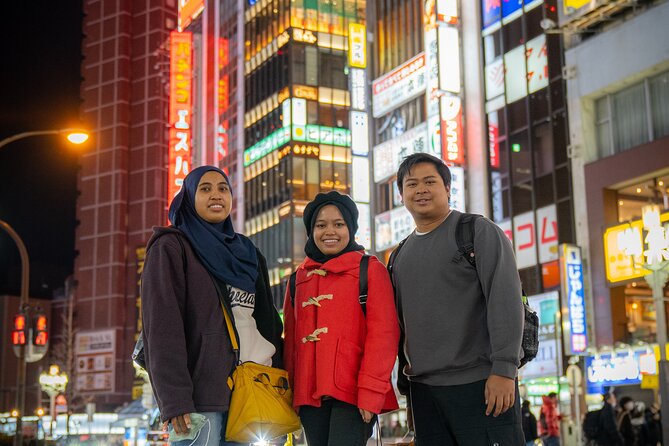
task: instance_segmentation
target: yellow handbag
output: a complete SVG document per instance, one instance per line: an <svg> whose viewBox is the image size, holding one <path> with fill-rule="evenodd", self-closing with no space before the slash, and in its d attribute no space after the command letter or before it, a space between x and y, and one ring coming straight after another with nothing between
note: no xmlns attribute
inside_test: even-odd
<svg viewBox="0 0 669 446"><path fill-rule="evenodd" d="M266 366L252 362L245 362L238 365L228 380L228 384L232 390L226 430L226 440L243 443L251 443L271 440L277 437L289 434L301 428L300 421L292 406L292 389L290 388L287 370ZM233 349L238 358L239 348L237 335L226 307L221 303Z"/></svg>

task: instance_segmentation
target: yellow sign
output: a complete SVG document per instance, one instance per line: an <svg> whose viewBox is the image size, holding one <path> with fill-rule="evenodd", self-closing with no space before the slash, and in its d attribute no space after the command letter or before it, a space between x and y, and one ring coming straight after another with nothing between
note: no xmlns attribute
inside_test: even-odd
<svg viewBox="0 0 669 446"><path fill-rule="evenodd" d="M611 227L604 232L604 244L606 271L606 275L609 282L614 283L633 279L640 278L650 272L642 268L645 259L643 255L644 245L644 240L643 221L639 219L631 222ZM665 222L669 221L669 212L662 214L660 218L661 222Z"/></svg>
<svg viewBox="0 0 669 446"><path fill-rule="evenodd" d="M366 29L365 25L353 23L349 24L349 66L356 68L366 68Z"/></svg>
<svg viewBox="0 0 669 446"><path fill-rule="evenodd" d="M295 84L293 88L294 90L294 96L298 98L302 98L310 100L318 101L318 89L314 87L299 85Z"/></svg>
<svg viewBox="0 0 669 446"><path fill-rule="evenodd" d="M576 10L590 3L591 0L563 0L563 6L565 15L566 14L571 14Z"/></svg>
<svg viewBox="0 0 669 446"><path fill-rule="evenodd" d="M293 28L293 36L294 40L308 43L312 44L316 43L317 39L313 32L309 30L305 30L298 28Z"/></svg>
<svg viewBox="0 0 669 446"><path fill-rule="evenodd" d="M659 376L657 375L642 375L641 388L642 389L658 389L659 387Z"/></svg>

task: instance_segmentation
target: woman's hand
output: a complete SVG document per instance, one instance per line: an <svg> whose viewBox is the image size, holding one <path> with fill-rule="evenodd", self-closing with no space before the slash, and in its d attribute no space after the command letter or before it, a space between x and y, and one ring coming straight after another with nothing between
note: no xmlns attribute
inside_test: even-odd
<svg viewBox="0 0 669 446"><path fill-rule="evenodd" d="M176 434L188 434L192 425L191 423L190 414L183 414L185 415L180 415L171 419L167 422L164 422L162 426L163 431L167 431L168 427L168 424L171 424Z"/></svg>
<svg viewBox="0 0 669 446"><path fill-rule="evenodd" d="M372 419L374 415L375 414L371 412L360 408L359 411L361 415L363 420L365 423L369 423Z"/></svg>

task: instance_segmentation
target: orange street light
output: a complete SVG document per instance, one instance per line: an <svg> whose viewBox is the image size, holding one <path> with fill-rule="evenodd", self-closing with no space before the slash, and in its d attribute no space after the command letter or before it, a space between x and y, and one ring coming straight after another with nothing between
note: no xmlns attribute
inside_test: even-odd
<svg viewBox="0 0 669 446"><path fill-rule="evenodd" d="M76 128L67 128L63 129L45 130L40 130L24 132L8 137L0 141L0 148L12 142L32 136L53 135L64 135L72 144L81 144L88 140L89 136L88 132L82 129Z"/></svg>

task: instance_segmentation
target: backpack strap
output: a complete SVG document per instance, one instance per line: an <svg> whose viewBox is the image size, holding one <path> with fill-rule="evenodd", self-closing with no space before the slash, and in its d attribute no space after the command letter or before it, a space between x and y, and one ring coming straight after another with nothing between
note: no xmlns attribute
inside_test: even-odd
<svg viewBox="0 0 669 446"><path fill-rule="evenodd" d="M368 294L368 268L370 255L364 254L361 259L360 263L359 280L359 302L364 315L366 318L366 306Z"/></svg>
<svg viewBox="0 0 669 446"><path fill-rule="evenodd" d="M398 254L404 244L407 240L408 236L406 238L401 241L400 242L397 247L393 250L389 258L388 264L387 265L387 269L390 276L392 285L395 289L395 285L393 277L393 272L394 264L396 260Z"/></svg>
<svg viewBox="0 0 669 446"><path fill-rule="evenodd" d="M361 258L360 264L359 283L359 302L364 315L366 316L366 306L368 294L368 268L370 256L365 253ZM296 291L296 277L297 271L294 271L289 278L289 288L291 305L294 306Z"/></svg>
<svg viewBox="0 0 669 446"><path fill-rule="evenodd" d="M462 213L457 223L455 235L458 248L458 252L453 260L457 261L459 257L464 257L474 268L476 265L476 261L474 248L475 221L482 216L476 214Z"/></svg>

